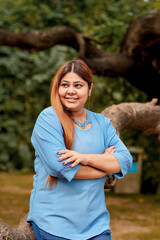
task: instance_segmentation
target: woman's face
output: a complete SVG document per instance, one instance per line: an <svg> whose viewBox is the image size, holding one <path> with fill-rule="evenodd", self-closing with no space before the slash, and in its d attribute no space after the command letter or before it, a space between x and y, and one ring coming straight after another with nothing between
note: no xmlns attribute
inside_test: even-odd
<svg viewBox="0 0 160 240"><path fill-rule="evenodd" d="M84 108L84 106L88 98L91 94L92 88L92 84L90 89L89 90L88 83L84 80L80 77L80 76L73 72L70 72L66 74L61 80L59 88L59 93L60 99L64 107L72 112L77 112Z"/></svg>

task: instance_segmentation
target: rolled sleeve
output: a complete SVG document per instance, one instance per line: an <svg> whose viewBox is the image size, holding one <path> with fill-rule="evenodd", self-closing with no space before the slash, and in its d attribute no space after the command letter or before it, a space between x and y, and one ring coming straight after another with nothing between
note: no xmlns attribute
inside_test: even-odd
<svg viewBox="0 0 160 240"><path fill-rule="evenodd" d="M128 154L120 152L116 152L111 154L114 155L117 159L120 165L121 172L120 173L116 173L114 174L118 179L119 177L119 179L124 177L127 173L131 167L132 165L132 161L130 157L126 155Z"/></svg>
<svg viewBox="0 0 160 240"><path fill-rule="evenodd" d="M74 177L74 176L79 169L81 165L80 164L73 168L70 167L71 163L64 166L62 165L63 161L59 162L58 159L59 155L57 155L57 152L62 149L66 149L66 147L64 141L63 133L63 129L59 120L53 108L49 107L41 112L38 118L34 127L31 139L32 144L35 150L42 162L48 174L55 177L61 178L65 178L69 181L71 181Z"/></svg>
<svg viewBox="0 0 160 240"><path fill-rule="evenodd" d="M113 174L119 179L124 177L131 167L132 165L132 161L133 159L130 153L127 148L124 144L119 137L119 136L116 131L116 130L113 126L111 122L107 117L106 119L106 148L112 145L114 145L116 150L115 151L115 152L111 154L114 155L117 159L119 163L121 171L118 173Z"/></svg>

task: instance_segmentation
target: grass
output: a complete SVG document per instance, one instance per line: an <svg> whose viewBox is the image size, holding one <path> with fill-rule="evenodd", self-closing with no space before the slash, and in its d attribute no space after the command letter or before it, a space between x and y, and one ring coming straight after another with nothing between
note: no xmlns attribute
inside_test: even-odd
<svg viewBox="0 0 160 240"><path fill-rule="evenodd" d="M154 195L144 195L140 194L130 195L116 195L111 193L106 199L106 203L111 216L111 221L112 239L127 240L160 240L160 201L159 197Z"/></svg>
<svg viewBox="0 0 160 240"><path fill-rule="evenodd" d="M141 240L159 240L160 238L159 232L157 232L154 230L149 233L132 233L132 236L131 234L127 234L123 235L123 240L134 240L132 239Z"/></svg>
<svg viewBox="0 0 160 240"><path fill-rule="evenodd" d="M160 240L160 199L158 196L154 195L132 194L134 195L119 195L112 192L106 192L106 204L111 216L111 224L112 240L153 240ZM33 174L12 173L8 173L0 172L0 220L13 226L17 226L21 218L28 212L29 206L29 200L32 187Z"/></svg>
<svg viewBox="0 0 160 240"><path fill-rule="evenodd" d="M24 189L28 189L30 190L32 188L33 174L24 174L20 172L10 173L0 172L0 187L7 186L14 187L14 186Z"/></svg>
<svg viewBox="0 0 160 240"><path fill-rule="evenodd" d="M13 173L8 173L0 172L0 220L10 225L15 226L19 223L20 219L24 217L24 216L28 211L29 207L29 203L30 193L32 188L33 174L29 174Z"/></svg>

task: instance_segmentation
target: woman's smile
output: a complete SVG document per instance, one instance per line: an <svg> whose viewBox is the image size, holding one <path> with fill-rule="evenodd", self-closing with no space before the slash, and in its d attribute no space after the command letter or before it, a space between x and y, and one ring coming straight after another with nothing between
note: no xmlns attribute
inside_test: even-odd
<svg viewBox="0 0 160 240"><path fill-rule="evenodd" d="M72 98L66 97L65 99L69 102L73 102L73 103L77 101L79 99L77 98Z"/></svg>

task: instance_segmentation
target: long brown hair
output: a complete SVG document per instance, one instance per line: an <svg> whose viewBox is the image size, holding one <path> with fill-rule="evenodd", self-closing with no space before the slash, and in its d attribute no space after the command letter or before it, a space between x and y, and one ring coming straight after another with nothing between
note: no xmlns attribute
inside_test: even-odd
<svg viewBox="0 0 160 240"><path fill-rule="evenodd" d="M75 59L77 60L72 60L67 62L60 67L52 80L51 85L51 92L50 96L51 104L56 112L57 115L60 121L63 128L64 134L64 139L67 150L72 148L72 146L74 138L74 124L69 111L64 108L61 102L58 91L60 84L61 80L67 73L72 72L76 73L78 75L84 80L88 83L89 88L89 90L93 82L93 80L92 73L90 69L84 61L79 59ZM57 178L52 176L48 175L46 184L50 183L48 184L51 186L57 182Z"/></svg>

